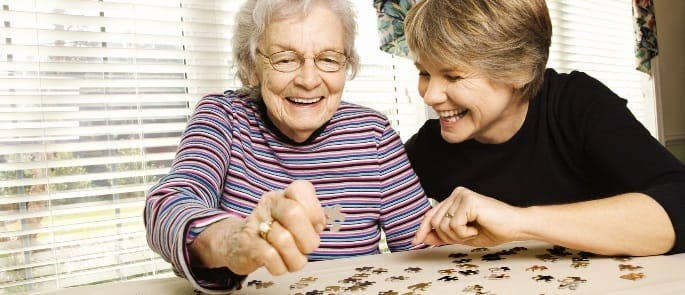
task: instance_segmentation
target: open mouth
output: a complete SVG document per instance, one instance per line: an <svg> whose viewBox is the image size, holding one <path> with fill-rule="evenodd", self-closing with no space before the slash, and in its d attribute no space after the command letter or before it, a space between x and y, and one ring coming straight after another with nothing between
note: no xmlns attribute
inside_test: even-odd
<svg viewBox="0 0 685 295"><path fill-rule="evenodd" d="M322 96L308 98L300 97L292 97L288 96L290 97L285 97L288 101L294 104L301 105L311 105L323 100L324 97Z"/></svg>
<svg viewBox="0 0 685 295"><path fill-rule="evenodd" d="M442 111L438 112L441 121L450 122L455 122L459 120L468 114L468 109L463 109L465 110L456 110Z"/></svg>

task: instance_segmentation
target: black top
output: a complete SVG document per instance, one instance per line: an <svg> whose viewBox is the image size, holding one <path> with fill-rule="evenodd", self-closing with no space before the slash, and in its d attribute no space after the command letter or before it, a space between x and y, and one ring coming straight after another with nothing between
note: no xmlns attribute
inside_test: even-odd
<svg viewBox="0 0 685 295"><path fill-rule="evenodd" d="M545 74L543 87L538 95L530 102L527 115L521 128L509 141L499 144L484 144L472 139L456 144L449 144L441 138L439 120L429 120L406 144L408 156L428 196L440 201L445 200L458 185L516 206L568 203L600 198L628 192L642 192L654 198L667 212L675 228L676 242L671 254L685 251L685 166L651 136L626 107L626 102L597 80L581 72L562 74L548 68Z"/></svg>

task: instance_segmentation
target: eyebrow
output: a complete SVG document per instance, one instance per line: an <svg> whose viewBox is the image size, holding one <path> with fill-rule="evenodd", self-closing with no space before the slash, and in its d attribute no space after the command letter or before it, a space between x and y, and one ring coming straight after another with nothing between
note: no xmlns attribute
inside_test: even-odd
<svg viewBox="0 0 685 295"><path fill-rule="evenodd" d="M293 51L298 53L302 52L298 50L291 46L286 45L272 44L267 49L272 50L270 49L276 48L276 50L283 51ZM316 51L316 53L318 53L326 51L333 51L337 52L344 53L344 49L329 47L325 47L320 50Z"/></svg>
<svg viewBox="0 0 685 295"><path fill-rule="evenodd" d="M456 69L444 68L439 70L439 71L441 74L454 73L461 75L462 75L462 72ZM418 62L414 62L415 67L420 70L425 70L425 68Z"/></svg>

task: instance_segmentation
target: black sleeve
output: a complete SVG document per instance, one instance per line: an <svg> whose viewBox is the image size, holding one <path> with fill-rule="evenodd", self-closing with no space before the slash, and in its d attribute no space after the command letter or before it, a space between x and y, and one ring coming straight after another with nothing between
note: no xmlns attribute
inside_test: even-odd
<svg viewBox="0 0 685 295"><path fill-rule="evenodd" d="M685 166L660 144L632 114L626 106L626 101L620 98L600 82L584 74L575 73L573 87L567 91L572 96L568 110L572 110L575 121L573 125L578 128L583 151L586 156L595 177L603 177L600 182L619 187L622 192L640 192L648 195L658 202L665 210L670 218L676 234L676 242L669 253L678 253L685 252Z"/></svg>

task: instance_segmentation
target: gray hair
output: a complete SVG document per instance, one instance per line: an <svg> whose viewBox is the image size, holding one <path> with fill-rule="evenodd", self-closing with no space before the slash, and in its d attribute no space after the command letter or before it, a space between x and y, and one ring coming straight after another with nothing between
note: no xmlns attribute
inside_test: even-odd
<svg viewBox="0 0 685 295"><path fill-rule="evenodd" d="M313 5L318 2L324 2L340 19L343 27L344 41L344 54L349 57L346 68L350 75L349 79L353 79L359 69L359 58L354 45L356 32L356 14L349 0L247 0L235 17L235 24L232 42L234 67L238 68L236 74L244 87L253 88L258 85L251 85L251 81L257 74L256 52L258 43L265 31L268 24L272 22L299 15L307 15L311 12Z"/></svg>

